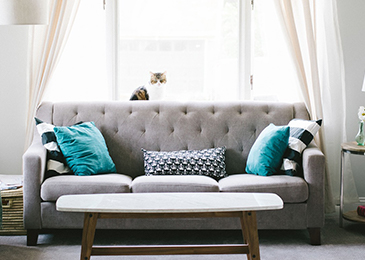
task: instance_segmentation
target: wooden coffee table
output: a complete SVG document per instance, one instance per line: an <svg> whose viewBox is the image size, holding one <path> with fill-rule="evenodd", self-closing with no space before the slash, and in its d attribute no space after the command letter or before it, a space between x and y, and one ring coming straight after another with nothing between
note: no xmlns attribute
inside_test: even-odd
<svg viewBox="0 0 365 260"><path fill-rule="evenodd" d="M260 259L259 244L256 217L256 211L265 210L275 210L283 208L283 202L278 195L270 193L218 193L134 193L114 194L62 195L57 201L56 206L58 211L75 212L85 212L80 260L89 260L91 255L163 255L186 254L247 254L247 260ZM119 246L109 247L93 246L96 225L99 218L206 218L209 217L240 217L243 237L243 244L233 245L194 245L150 246Z"/></svg>

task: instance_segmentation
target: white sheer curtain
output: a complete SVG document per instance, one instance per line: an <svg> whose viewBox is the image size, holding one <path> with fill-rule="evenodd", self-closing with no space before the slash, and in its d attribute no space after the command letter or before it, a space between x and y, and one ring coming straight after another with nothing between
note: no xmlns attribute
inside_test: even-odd
<svg viewBox="0 0 365 260"><path fill-rule="evenodd" d="M28 107L26 127L26 137L25 148L27 148L32 140L34 125L34 115L37 107L41 101L45 90L59 59L66 42L79 6L80 0L52 0L50 4L50 16L49 24L46 26L34 26L30 29L29 60L29 78Z"/></svg>
<svg viewBox="0 0 365 260"><path fill-rule="evenodd" d="M315 140L325 154L326 158L326 174L325 179L326 191L326 211L331 213L334 209L333 198L338 198L339 194L340 154L341 144L346 138L345 122L346 110L344 82L344 66L342 49L339 31L336 0L323 0L319 1L309 0L275 0L276 6L284 26L286 30L287 42L297 69L297 74L304 100L313 119L323 118L322 126L319 134ZM356 196L356 190L353 181L347 181L348 185L354 187L346 189L353 192L352 196ZM331 187L334 187L334 196Z"/></svg>

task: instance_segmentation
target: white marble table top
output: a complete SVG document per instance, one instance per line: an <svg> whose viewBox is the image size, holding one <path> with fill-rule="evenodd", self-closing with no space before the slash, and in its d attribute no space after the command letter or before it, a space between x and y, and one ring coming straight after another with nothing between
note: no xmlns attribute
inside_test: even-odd
<svg viewBox="0 0 365 260"><path fill-rule="evenodd" d="M205 212L251 211L283 209L283 201L278 195L271 193L222 193L224 192L210 193L133 193L111 194L66 195L60 197L55 204L58 211L75 212L119 213L182 213Z"/></svg>

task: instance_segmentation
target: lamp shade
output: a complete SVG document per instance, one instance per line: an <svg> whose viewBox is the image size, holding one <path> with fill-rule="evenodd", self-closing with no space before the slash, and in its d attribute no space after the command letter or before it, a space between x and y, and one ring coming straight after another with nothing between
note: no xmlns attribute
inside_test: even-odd
<svg viewBox="0 0 365 260"><path fill-rule="evenodd" d="M48 6L49 0L0 0L0 25L27 25L48 24Z"/></svg>

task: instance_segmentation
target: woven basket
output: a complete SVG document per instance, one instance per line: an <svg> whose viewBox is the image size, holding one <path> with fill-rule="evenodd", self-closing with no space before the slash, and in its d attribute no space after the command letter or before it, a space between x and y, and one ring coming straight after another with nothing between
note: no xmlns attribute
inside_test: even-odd
<svg viewBox="0 0 365 260"><path fill-rule="evenodd" d="M2 206L3 210L2 215L2 230L0 227L0 235L8 234L11 235L19 235L26 234L26 230L24 229L23 222L23 187L18 189L10 190L5 190L1 191Z"/></svg>

